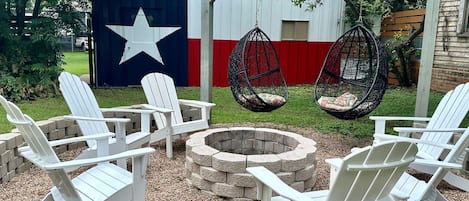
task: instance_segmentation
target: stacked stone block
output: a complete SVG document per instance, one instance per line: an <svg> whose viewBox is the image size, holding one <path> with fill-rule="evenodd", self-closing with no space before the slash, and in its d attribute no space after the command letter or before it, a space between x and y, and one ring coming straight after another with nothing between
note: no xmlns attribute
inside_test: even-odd
<svg viewBox="0 0 469 201"><path fill-rule="evenodd" d="M223 128L211 129L193 134L186 143L186 176L189 183L197 188L231 200L256 200L256 184L252 175L246 172L246 167L263 166L272 171L286 183L295 189L301 192L310 191L315 183L315 172L316 164L315 155L316 149L315 147L316 143L312 140L293 133L273 129L261 128L253 128L236 127L232 128Z"/></svg>
<svg viewBox="0 0 469 201"><path fill-rule="evenodd" d="M200 120L201 118L201 109L185 105L181 105L180 107L182 116L183 116L183 121L187 121Z"/></svg>
<svg viewBox="0 0 469 201"><path fill-rule="evenodd" d="M32 165L29 161L25 163L23 157L19 156L17 149L23 143L23 139L19 133L9 133L0 135L0 183L8 182L10 180L18 173L20 173L27 169Z"/></svg>

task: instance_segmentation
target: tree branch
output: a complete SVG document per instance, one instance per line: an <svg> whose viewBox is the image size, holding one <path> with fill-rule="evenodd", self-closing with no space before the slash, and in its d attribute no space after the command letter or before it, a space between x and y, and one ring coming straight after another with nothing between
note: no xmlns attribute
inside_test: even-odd
<svg viewBox="0 0 469 201"><path fill-rule="evenodd" d="M415 30L409 35L408 39L404 41L397 45L398 47L405 46L411 44L413 40L417 37L418 37L419 34L423 33L424 29L425 16L424 15L422 22L421 20L419 29Z"/></svg>
<svg viewBox="0 0 469 201"><path fill-rule="evenodd" d="M411 67L410 58L404 54L404 52L412 43L415 38L424 31L424 26L425 16L421 22L420 21L420 25L419 29L412 31L408 38L395 46L396 53L398 57L400 64L402 72L400 72L399 80L401 80L399 82L401 86L411 86Z"/></svg>

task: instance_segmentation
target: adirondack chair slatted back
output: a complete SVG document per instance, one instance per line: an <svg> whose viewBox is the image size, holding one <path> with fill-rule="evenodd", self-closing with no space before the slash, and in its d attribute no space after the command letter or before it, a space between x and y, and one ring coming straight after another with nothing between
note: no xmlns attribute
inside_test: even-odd
<svg viewBox="0 0 469 201"><path fill-rule="evenodd" d="M51 164L60 162L56 154L50 145L46 137L42 131L36 123L28 116L23 114L19 108L15 105L7 100L2 96L0 96L0 102L3 107L6 111L8 120L17 127L26 142L30 147L33 153L37 158L37 160L32 162L48 163L52 163ZM73 184L64 170L57 170L53 171L49 171L47 172L54 184L63 195L69 195L69 197L78 197L78 194L73 187Z"/></svg>
<svg viewBox="0 0 469 201"><path fill-rule="evenodd" d="M172 78L164 74L160 73L150 73L143 77L141 81L142 86L144 90L145 95L149 104L157 107L171 109L174 111L172 115L172 120L171 122L173 125L182 123L183 120L174 82ZM163 116L161 113L154 113L154 117L157 124L158 128L162 128L166 126L164 114Z"/></svg>
<svg viewBox="0 0 469 201"><path fill-rule="evenodd" d="M100 109L96 99L90 87L84 82L79 79L79 77L73 75L67 72L62 72L59 77L60 87L65 100L74 116L79 116L97 118L103 118L103 115ZM108 133L109 129L106 123L102 121L86 121L76 120L84 136L96 133ZM96 145L96 142L92 140L88 140L87 143L90 148Z"/></svg>
<svg viewBox="0 0 469 201"><path fill-rule="evenodd" d="M453 128L457 128L459 126L469 110L469 104L467 100L469 100L469 83L458 85L454 90L453 90L446 93L446 94L440 102L432 116L426 128L431 129ZM444 132L426 132L422 134L421 139L424 140L435 142L439 144L447 144L452 138L452 133ZM428 157L434 157L434 159L438 159L441 155L444 149L430 145L418 144L419 151L428 154L427 158Z"/></svg>
<svg viewBox="0 0 469 201"><path fill-rule="evenodd" d="M335 181L331 181L333 184L330 190L329 195L327 200L333 201L338 200L348 201L365 200L378 200L386 198L390 193L395 184L407 168L409 164L415 160L415 156L418 150L416 145L406 142L393 142L383 144L379 146L372 146L370 149L353 153L343 159L342 167L339 171Z"/></svg>

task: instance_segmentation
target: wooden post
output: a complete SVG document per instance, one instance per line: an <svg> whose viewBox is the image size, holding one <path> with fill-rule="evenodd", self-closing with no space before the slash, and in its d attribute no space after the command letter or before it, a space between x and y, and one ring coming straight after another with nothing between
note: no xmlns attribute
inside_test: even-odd
<svg viewBox="0 0 469 201"><path fill-rule="evenodd" d="M88 51L89 70L89 79L91 87L95 88L96 86L94 82L94 76L93 57L93 47L94 47L91 33L91 19L89 18L87 18L87 31Z"/></svg>
<svg viewBox="0 0 469 201"><path fill-rule="evenodd" d="M200 75L200 101L212 102L212 96L213 74L213 5L216 0L201 0L201 44Z"/></svg>
<svg viewBox="0 0 469 201"><path fill-rule="evenodd" d="M436 39L439 12L440 0L434 0L432 1L427 1L425 18L423 42L422 44L421 63L419 70L416 101L415 114L416 117L427 117L430 89L431 80L432 74L432 70L434 59L434 55Z"/></svg>

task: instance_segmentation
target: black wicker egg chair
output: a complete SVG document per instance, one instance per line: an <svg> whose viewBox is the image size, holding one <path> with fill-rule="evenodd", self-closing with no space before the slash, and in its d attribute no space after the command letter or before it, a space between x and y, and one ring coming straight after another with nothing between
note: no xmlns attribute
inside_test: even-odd
<svg viewBox="0 0 469 201"><path fill-rule="evenodd" d="M358 24L341 36L330 48L318 78L315 83L314 98L317 104L321 109L334 116L341 119L356 119L370 113L379 105L387 87L388 80L387 76L388 74L387 55L385 50L376 35L361 24Z"/></svg>
<svg viewBox="0 0 469 201"><path fill-rule="evenodd" d="M232 93L236 101L245 108L255 112L269 112L282 106L287 102L288 96L287 86L282 73L279 60L274 46L267 35L259 28L256 27L242 37L233 50L230 56L228 67L228 78Z"/></svg>

